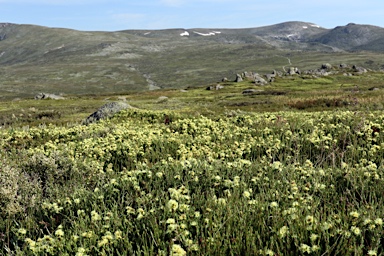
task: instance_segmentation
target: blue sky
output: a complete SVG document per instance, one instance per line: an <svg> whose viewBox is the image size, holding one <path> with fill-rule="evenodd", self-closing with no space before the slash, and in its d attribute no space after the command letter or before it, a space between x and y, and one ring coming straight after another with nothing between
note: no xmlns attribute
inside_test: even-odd
<svg viewBox="0 0 384 256"><path fill-rule="evenodd" d="M359 24L369 24L384 27L384 0L367 0L363 1L345 0L211 0L0 0L0 22L8 22L20 24L32 24L53 27L59 27L90 31L115 31L127 29L207 28L245 28L269 25L287 21L302 21L311 22L326 28L332 28L352 22Z"/></svg>

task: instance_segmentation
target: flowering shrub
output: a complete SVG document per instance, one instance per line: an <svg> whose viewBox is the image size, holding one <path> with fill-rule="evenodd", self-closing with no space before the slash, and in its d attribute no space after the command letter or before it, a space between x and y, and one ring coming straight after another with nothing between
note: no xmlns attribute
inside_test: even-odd
<svg viewBox="0 0 384 256"><path fill-rule="evenodd" d="M108 255L118 254L179 255L299 255L303 254L362 255L382 254L384 177L383 168L384 141L382 130L384 115L380 113L331 112L327 113L297 113L289 112L220 116L213 119L202 116L194 117L165 112L135 110L124 111L114 118L85 126L63 127L50 126L37 128L0 130L0 142L4 159L14 164L14 168L1 165L1 209L18 209L4 215L0 228L0 244L6 251L23 253L27 255ZM26 182L12 182L22 178L35 182L37 190L29 205L20 199L18 191L27 188ZM163 117L172 115L172 123L164 124Z"/></svg>

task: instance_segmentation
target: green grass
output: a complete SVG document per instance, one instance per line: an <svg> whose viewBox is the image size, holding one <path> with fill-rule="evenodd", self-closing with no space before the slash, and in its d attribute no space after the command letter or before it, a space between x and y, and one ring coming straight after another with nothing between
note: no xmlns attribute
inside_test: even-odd
<svg viewBox="0 0 384 256"><path fill-rule="evenodd" d="M55 123L59 124L74 123L79 123L106 102L120 100L126 100L130 105L142 109L156 110L161 109L175 110L182 113L212 115L233 110L264 112L262 111L303 110L314 111L339 109L344 110L382 110L384 83L383 85L384 74L380 72L370 72L364 75L347 77L340 74L327 77L313 78L306 76L298 76L277 78L274 82L266 86L257 86L249 80L239 83L230 82L219 83L225 87L220 90L205 90L209 86L215 86L216 83L200 87L183 87L184 91L177 89L167 89L137 93L133 92L124 94L114 93L98 95L66 95L64 100L44 100L40 101L21 98L15 101L0 101L0 126L19 126L28 125L33 126L45 123ZM242 94L245 89L255 89L260 91L253 94ZM163 96L168 97L165 101L158 100ZM371 90L375 87L379 90ZM50 113L56 113L53 117ZM41 118L46 114L46 118Z"/></svg>
<svg viewBox="0 0 384 256"><path fill-rule="evenodd" d="M69 96L63 100L34 100L0 101L0 184L0 246L4 255L196 255L377 255L383 254L383 234L384 204L382 196L384 184L383 159L384 154L383 115L382 73L370 72L358 77L333 76L316 79L298 76L278 78L269 86L255 86L251 81L221 83L225 87L220 90L206 90L207 86L170 89L124 94L107 94L95 96ZM124 100L135 108L124 111L110 119L86 126L81 124L86 117L108 101ZM262 91L247 96L241 92L251 87ZM165 125L166 117L172 121ZM369 90L377 86L378 91Z"/></svg>

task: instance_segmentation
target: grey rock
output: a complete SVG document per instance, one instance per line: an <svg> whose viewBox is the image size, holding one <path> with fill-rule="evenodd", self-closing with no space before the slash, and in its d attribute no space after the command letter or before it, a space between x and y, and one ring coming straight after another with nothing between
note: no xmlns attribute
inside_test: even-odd
<svg viewBox="0 0 384 256"><path fill-rule="evenodd" d="M224 88L225 87L219 84L218 83L215 87L215 90L219 90Z"/></svg>
<svg viewBox="0 0 384 256"><path fill-rule="evenodd" d="M273 74L278 77L282 77L283 76L283 72L274 70L272 73Z"/></svg>
<svg viewBox="0 0 384 256"><path fill-rule="evenodd" d="M325 69L318 69L314 70L307 70L302 73L306 75L311 75L315 77L327 76L331 73L329 72Z"/></svg>
<svg viewBox="0 0 384 256"><path fill-rule="evenodd" d="M210 86L205 89L208 90L219 90L224 88L225 87L219 84L215 85L217 86Z"/></svg>
<svg viewBox="0 0 384 256"><path fill-rule="evenodd" d="M243 80L242 76L239 74L237 74L236 77L235 82L242 82Z"/></svg>
<svg viewBox="0 0 384 256"><path fill-rule="evenodd" d="M265 79L258 75L255 75L254 78L254 83L257 85L265 85L269 83L265 80Z"/></svg>
<svg viewBox="0 0 384 256"><path fill-rule="evenodd" d="M288 75L292 75L301 74L301 71L296 67L290 67L287 73Z"/></svg>
<svg viewBox="0 0 384 256"><path fill-rule="evenodd" d="M355 65L354 64L352 68L354 71L355 72L359 74L362 74L367 72L367 69L363 68L364 67L359 67Z"/></svg>
<svg viewBox="0 0 384 256"><path fill-rule="evenodd" d="M101 107L95 112L88 117L83 123L88 124L99 121L99 120L109 118L111 117L122 110L132 108L130 105L124 102L109 102Z"/></svg>
<svg viewBox="0 0 384 256"><path fill-rule="evenodd" d="M254 79L255 75L259 75L258 74L251 72L244 72L242 73L242 77L243 79L247 79L251 80Z"/></svg>
<svg viewBox="0 0 384 256"><path fill-rule="evenodd" d="M266 77L267 82L273 82L276 76L275 74L267 74L265 75Z"/></svg>
<svg viewBox="0 0 384 256"><path fill-rule="evenodd" d="M35 95L34 99L39 100L46 99L50 99L59 100L66 99L63 97L58 95L45 93L40 93L36 95Z"/></svg>
<svg viewBox="0 0 384 256"><path fill-rule="evenodd" d="M158 99L157 103L158 101L158 103L167 102L169 98L166 96L160 96Z"/></svg>
<svg viewBox="0 0 384 256"><path fill-rule="evenodd" d="M325 63L321 65L321 69L327 70L331 70L332 69L332 65L328 63Z"/></svg>

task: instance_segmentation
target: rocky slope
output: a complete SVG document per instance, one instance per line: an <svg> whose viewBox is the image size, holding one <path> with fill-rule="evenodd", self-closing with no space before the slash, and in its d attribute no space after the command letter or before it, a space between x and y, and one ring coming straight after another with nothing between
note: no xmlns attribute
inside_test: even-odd
<svg viewBox="0 0 384 256"><path fill-rule="evenodd" d="M368 25L349 24L331 29L326 29L316 24L305 22L286 22L274 25L255 28L237 29L198 29L132 30L109 32L89 32L29 25L20 25L0 22L0 97L29 97L41 92L57 94L99 94L122 93L162 88L182 88L204 84L219 80L224 76L234 75L241 70L250 70L260 72L269 72L277 67L286 67L293 66L303 69L317 68L318 63L329 62L336 64L342 63L362 65L375 70L384 65L382 61L384 53L384 28ZM365 51L357 56L353 51Z"/></svg>

